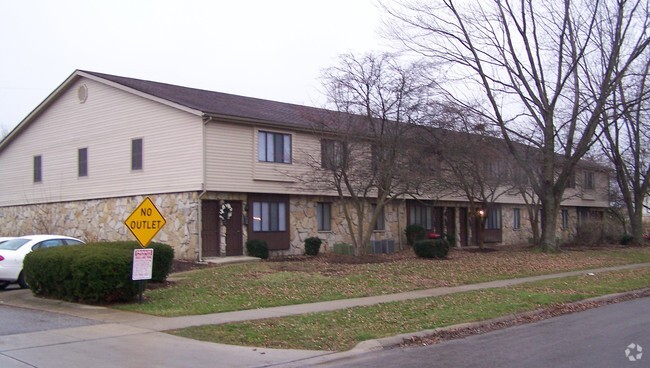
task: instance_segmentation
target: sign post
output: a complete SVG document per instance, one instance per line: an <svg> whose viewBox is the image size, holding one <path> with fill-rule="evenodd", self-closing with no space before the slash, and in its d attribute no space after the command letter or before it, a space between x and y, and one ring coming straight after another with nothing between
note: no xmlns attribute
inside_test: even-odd
<svg viewBox="0 0 650 368"><path fill-rule="evenodd" d="M145 280L150 280L152 277L153 263L153 259L154 249L135 249L133 255L132 281L138 281L138 303L141 304L142 302L143 285Z"/></svg>
<svg viewBox="0 0 650 368"><path fill-rule="evenodd" d="M125 221L125 225L135 237L141 246L141 247L146 248L151 241L160 230L167 222L148 196L142 202ZM133 255L132 281L138 281L138 287L139 291L138 298L138 302L142 304L142 296L144 285L144 280L148 280L152 278L153 259L153 249L135 249Z"/></svg>

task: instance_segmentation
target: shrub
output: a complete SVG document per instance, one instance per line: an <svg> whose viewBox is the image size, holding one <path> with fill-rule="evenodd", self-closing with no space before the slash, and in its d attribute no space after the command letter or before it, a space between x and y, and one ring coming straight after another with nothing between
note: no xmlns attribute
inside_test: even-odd
<svg viewBox="0 0 650 368"><path fill-rule="evenodd" d="M246 246L248 255L254 257L258 257L264 259L268 259L269 255L269 250L267 242L263 240L251 239L246 242Z"/></svg>
<svg viewBox="0 0 650 368"><path fill-rule="evenodd" d="M151 282L164 282L171 271L174 254L173 248L166 244L153 242L148 245L148 248L154 249L152 276ZM120 242L103 242L91 243L100 246L130 250L133 256L133 249L143 249L136 241L122 241Z"/></svg>
<svg viewBox="0 0 650 368"><path fill-rule="evenodd" d="M321 238L315 237L310 237L305 240L305 254L312 256L317 256L319 252L322 242Z"/></svg>
<svg viewBox="0 0 650 368"><path fill-rule="evenodd" d="M413 246L415 242L421 240L425 239L426 235L426 233L425 229L421 226L416 224L411 224L413 225L408 225L405 230L405 232L407 240L407 244L411 246Z"/></svg>
<svg viewBox="0 0 650 368"><path fill-rule="evenodd" d="M619 243L622 245L627 245L631 244L634 239L632 235L628 234L624 234L621 238Z"/></svg>
<svg viewBox="0 0 650 368"><path fill-rule="evenodd" d="M442 237L447 241L450 246L454 246L456 243L456 239L454 235L452 234L442 234Z"/></svg>
<svg viewBox="0 0 650 368"><path fill-rule="evenodd" d="M124 248L88 244L80 247L58 247L44 249L32 252L25 257L24 268L25 275L32 291L38 295L73 301L96 303L123 301L131 301L137 293L137 284L131 280L132 270L132 251Z"/></svg>
<svg viewBox="0 0 650 368"><path fill-rule="evenodd" d="M333 245L333 253L337 254L348 255L354 255L354 246L350 244L344 243L338 243Z"/></svg>
<svg viewBox="0 0 650 368"><path fill-rule="evenodd" d="M420 240L415 242L413 246L414 251L417 256L424 258L445 258L450 250L450 246L448 241L443 238L433 240L431 239Z"/></svg>

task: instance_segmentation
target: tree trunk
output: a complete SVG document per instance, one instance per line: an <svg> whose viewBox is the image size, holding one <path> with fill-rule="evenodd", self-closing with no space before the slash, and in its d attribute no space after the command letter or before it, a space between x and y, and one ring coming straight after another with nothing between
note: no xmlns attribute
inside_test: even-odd
<svg viewBox="0 0 650 368"><path fill-rule="evenodd" d="M633 244L643 244L644 240L643 235L644 235L643 216L643 205L641 204L634 213L630 214L630 220L631 234L633 238Z"/></svg>
<svg viewBox="0 0 650 368"><path fill-rule="evenodd" d="M542 229L540 243L541 249L546 252L557 252L560 251L556 232L557 224L557 218L559 210L559 201L551 194L547 194L541 197L542 203Z"/></svg>

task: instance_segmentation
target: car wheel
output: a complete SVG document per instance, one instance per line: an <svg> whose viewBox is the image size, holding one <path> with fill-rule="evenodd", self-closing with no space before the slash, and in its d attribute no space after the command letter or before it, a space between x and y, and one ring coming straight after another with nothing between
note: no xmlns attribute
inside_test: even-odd
<svg viewBox="0 0 650 368"><path fill-rule="evenodd" d="M3 290L7 288L9 284L9 282L3 281L1 282L0 283L0 290Z"/></svg>
<svg viewBox="0 0 650 368"><path fill-rule="evenodd" d="M29 286L25 280L25 277L24 272L21 272L18 279L18 283L21 288L26 289L24 288L29 288Z"/></svg>

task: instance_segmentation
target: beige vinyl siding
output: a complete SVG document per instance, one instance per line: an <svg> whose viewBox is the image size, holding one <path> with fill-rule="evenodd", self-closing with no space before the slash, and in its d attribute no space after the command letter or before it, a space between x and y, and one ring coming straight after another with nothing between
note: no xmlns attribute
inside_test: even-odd
<svg viewBox="0 0 650 368"><path fill-rule="evenodd" d="M61 94L58 99L41 114L0 154L0 169L3 173L3 179L0 183L0 206L28 203L48 202L201 190L202 179L202 122L200 117L179 110L94 81L82 78ZM144 146L143 171L131 172L131 140L135 138L142 138ZM88 177L78 177L78 148L88 148ZM33 159L34 155L42 155L43 183L33 183ZM88 99L81 104L77 95L78 87L85 84L88 89Z"/></svg>
<svg viewBox="0 0 650 368"><path fill-rule="evenodd" d="M304 185L304 180L311 167L305 152L315 152L320 156L320 146L317 138L307 133L268 128L261 128L250 125L212 121L206 125L206 172L207 182L206 189L211 191L230 192L240 192L290 194L318 194ZM292 164L264 162L258 162L258 130L287 134L291 134L292 146Z"/></svg>

